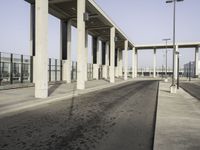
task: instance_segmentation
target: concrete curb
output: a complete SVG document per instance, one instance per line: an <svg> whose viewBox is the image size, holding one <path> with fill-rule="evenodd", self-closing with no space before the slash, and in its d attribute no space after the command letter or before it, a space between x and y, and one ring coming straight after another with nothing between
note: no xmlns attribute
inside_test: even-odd
<svg viewBox="0 0 200 150"><path fill-rule="evenodd" d="M138 80L130 79L129 80L123 81L117 83L99 86L95 87L91 87L87 89L83 90L77 90L70 92L70 93L57 96L50 97L45 99L35 99L30 102L20 103L22 104L17 104L3 108L2 112L1 110L0 113L0 118L13 115L17 112L22 112L27 111L28 108L34 108L34 107L42 105L51 103L68 99L74 97L92 92L98 91L99 90L104 89L125 83L132 81L136 81Z"/></svg>

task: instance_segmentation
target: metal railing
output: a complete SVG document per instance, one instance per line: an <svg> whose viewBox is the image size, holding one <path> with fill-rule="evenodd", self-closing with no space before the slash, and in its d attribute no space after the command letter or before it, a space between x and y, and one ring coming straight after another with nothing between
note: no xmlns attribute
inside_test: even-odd
<svg viewBox="0 0 200 150"><path fill-rule="evenodd" d="M93 64L88 63L87 66L87 76L88 80L93 80Z"/></svg>
<svg viewBox="0 0 200 150"><path fill-rule="evenodd" d="M27 55L21 55L17 54L0 52L0 85L5 85L19 83L32 82L32 75L31 71L32 65L32 57Z"/></svg>
<svg viewBox="0 0 200 150"><path fill-rule="evenodd" d="M0 52L0 86L12 84L21 83L32 83L33 81L33 71L34 73L33 66L33 56L8 53ZM62 60L50 58L48 60L48 81L51 82L62 81L63 77L63 64ZM78 81L77 80L77 62L73 61L72 61L71 65L71 69L69 70L71 73L71 78L72 82ZM88 63L87 66L87 76L88 80L93 80L93 64ZM99 73L100 78L102 78L102 66L100 66Z"/></svg>
<svg viewBox="0 0 200 150"><path fill-rule="evenodd" d="M62 81L62 60L55 59L49 58L48 71L49 82L56 81Z"/></svg>

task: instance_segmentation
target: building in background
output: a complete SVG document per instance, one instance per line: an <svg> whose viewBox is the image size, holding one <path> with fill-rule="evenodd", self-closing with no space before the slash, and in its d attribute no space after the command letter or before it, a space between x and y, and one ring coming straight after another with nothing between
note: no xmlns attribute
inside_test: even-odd
<svg viewBox="0 0 200 150"><path fill-rule="evenodd" d="M195 62L194 61L190 61L192 62L188 62L187 64L184 64L184 76L187 77L192 76L190 77L195 77ZM200 72L200 61L198 61L198 72ZM200 74L198 74L198 77L200 77Z"/></svg>

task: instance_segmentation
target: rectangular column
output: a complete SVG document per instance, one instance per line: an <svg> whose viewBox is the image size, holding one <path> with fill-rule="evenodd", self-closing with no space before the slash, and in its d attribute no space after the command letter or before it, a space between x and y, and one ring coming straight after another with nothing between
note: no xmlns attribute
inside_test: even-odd
<svg viewBox="0 0 200 150"><path fill-rule="evenodd" d="M77 60L77 89L85 89L85 26L84 15L86 8L86 0L78 0L77 3L77 21L78 37L78 41Z"/></svg>
<svg viewBox="0 0 200 150"><path fill-rule="evenodd" d="M100 62L101 60L99 59L101 59L100 56L100 47L99 43L100 45L100 41L99 37L96 38L92 40L94 40L93 43L93 78L97 80L99 80L99 68Z"/></svg>
<svg viewBox="0 0 200 150"><path fill-rule="evenodd" d="M106 79L107 79L107 72L106 59L106 42L102 42L102 58L103 72L103 78Z"/></svg>
<svg viewBox="0 0 200 150"><path fill-rule="evenodd" d="M124 80L127 80L128 64L128 53L127 55L128 51L128 40L126 40L124 44L125 44L124 47L125 45L124 49L125 55L124 53L125 58L124 63Z"/></svg>
<svg viewBox="0 0 200 150"><path fill-rule="evenodd" d="M101 56L100 43L100 37L97 37L97 57L96 55L97 60L97 64L100 65L101 63Z"/></svg>
<svg viewBox="0 0 200 150"><path fill-rule="evenodd" d="M119 49L119 63L118 67L119 77L122 77L123 75L122 69L123 67L123 60L122 62L123 55L122 51L123 53L123 51Z"/></svg>
<svg viewBox="0 0 200 150"><path fill-rule="evenodd" d="M115 83L115 73L114 75L115 69L114 71L115 63L115 27L111 27L110 32L110 66L109 70L110 80L111 83Z"/></svg>
<svg viewBox="0 0 200 150"><path fill-rule="evenodd" d="M96 64L97 62L97 57L96 59L97 51L97 38L96 37L92 37L92 55L91 53L92 57L92 64Z"/></svg>
<svg viewBox="0 0 200 150"><path fill-rule="evenodd" d="M138 52L136 48L135 50L135 77L139 76L138 75Z"/></svg>
<svg viewBox="0 0 200 150"><path fill-rule="evenodd" d="M116 50L116 55L115 59L116 59L115 71L115 75L118 79L119 75L119 53L120 49L118 47Z"/></svg>
<svg viewBox="0 0 200 150"><path fill-rule="evenodd" d="M135 78L135 47L133 47L132 50L132 78Z"/></svg>
<svg viewBox="0 0 200 150"><path fill-rule="evenodd" d="M195 77L197 77L198 79L199 75L199 47L196 47L195 50Z"/></svg>
<svg viewBox="0 0 200 150"><path fill-rule="evenodd" d="M35 97L38 98L44 98L48 97L48 54L48 0L36 0L36 9L35 7L36 15L36 27L35 25L36 33L36 43L35 48L36 52L35 63L37 67L33 68L35 69Z"/></svg>
<svg viewBox="0 0 200 150"><path fill-rule="evenodd" d="M88 81L88 73L87 69L89 68L87 68L88 62L88 30L86 30L85 37L85 81Z"/></svg>
<svg viewBox="0 0 200 150"><path fill-rule="evenodd" d="M153 76L155 79L156 75L156 49L154 49L153 60Z"/></svg>
<svg viewBox="0 0 200 150"><path fill-rule="evenodd" d="M178 65L177 67L178 63L178 55L176 53L179 52L178 47L178 45L176 45L176 51L175 55L174 60L174 76L175 80L177 80L178 72Z"/></svg>
<svg viewBox="0 0 200 150"><path fill-rule="evenodd" d="M32 66L31 71L32 69L31 74L31 80L34 84L35 82L35 75L36 77L35 72L36 65L35 60L35 4L31 4L30 7L30 54L32 57Z"/></svg>
<svg viewBox="0 0 200 150"><path fill-rule="evenodd" d="M71 83L71 20L66 21L62 21L61 19L61 58L63 65L63 69L62 73L63 81L66 81L67 83Z"/></svg>
<svg viewBox="0 0 200 150"><path fill-rule="evenodd" d="M105 72L104 70L105 74L106 75L104 75L106 80L107 78L108 80L108 74L109 60L109 42L106 42L105 53Z"/></svg>

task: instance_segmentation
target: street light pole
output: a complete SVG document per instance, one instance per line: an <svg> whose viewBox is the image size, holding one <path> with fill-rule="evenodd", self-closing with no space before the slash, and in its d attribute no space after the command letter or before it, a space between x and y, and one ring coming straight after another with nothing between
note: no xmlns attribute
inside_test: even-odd
<svg viewBox="0 0 200 150"><path fill-rule="evenodd" d="M176 19L176 2L180 2L184 0L167 0L166 3L172 3L174 4L173 9L173 69L172 82L171 89L171 93L176 93L175 77L175 68L174 66L176 54L176 41L175 37L176 27L175 29L176 21L175 23Z"/></svg>
<svg viewBox="0 0 200 150"><path fill-rule="evenodd" d="M168 55L167 57L168 53L168 50L167 45L168 45L168 41L172 39L169 38L164 39L162 40L166 42L166 60L165 73L165 80L167 83L167 59Z"/></svg>
<svg viewBox="0 0 200 150"><path fill-rule="evenodd" d="M180 80L179 76L179 72L180 64L179 66L180 62L179 60L180 60L179 56L180 58L179 52L177 52L178 61L177 62L177 68L178 66L177 71L177 89L179 89L179 87L180 83L179 85L180 81L179 78Z"/></svg>

